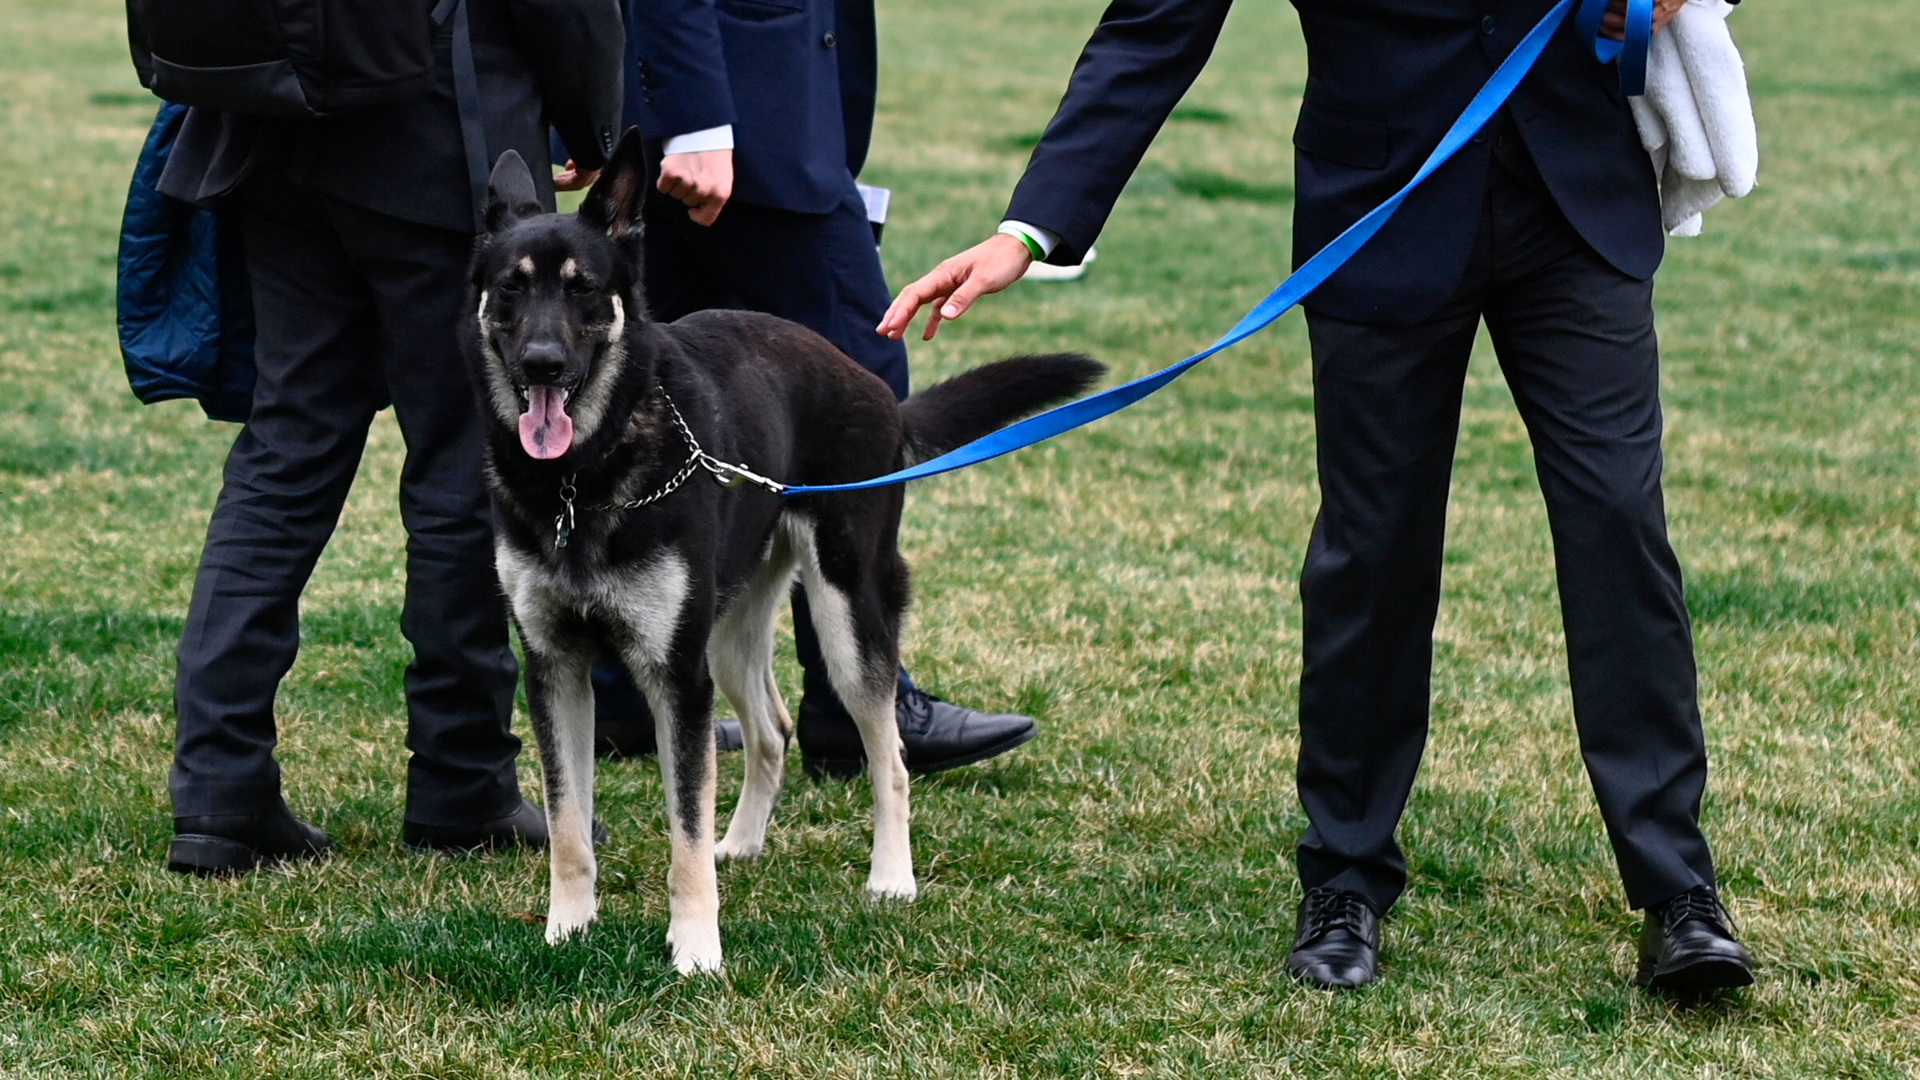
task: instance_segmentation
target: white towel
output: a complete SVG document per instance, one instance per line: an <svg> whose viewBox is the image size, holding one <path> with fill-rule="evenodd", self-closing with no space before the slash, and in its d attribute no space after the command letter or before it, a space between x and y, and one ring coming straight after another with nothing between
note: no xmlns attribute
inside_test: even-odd
<svg viewBox="0 0 1920 1080"><path fill-rule="evenodd" d="M1675 236L1699 235L1703 213L1726 197L1744 197L1756 184L1758 161L1757 133L1743 63L1724 20L1733 7L1724 0L1688 0L1667 27L1652 39L1646 96L1629 99L1640 135L1660 179L1663 224Z"/></svg>

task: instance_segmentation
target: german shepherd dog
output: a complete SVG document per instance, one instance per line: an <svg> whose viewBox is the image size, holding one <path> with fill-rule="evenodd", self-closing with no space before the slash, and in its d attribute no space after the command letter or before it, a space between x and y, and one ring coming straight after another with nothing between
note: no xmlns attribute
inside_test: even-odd
<svg viewBox="0 0 1920 1080"><path fill-rule="evenodd" d="M1089 387L1105 369L1081 355L1026 356L980 367L898 404L887 387L814 332L776 317L710 310L665 325L649 319L641 287L640 209L647 177L638 134L629 131L575 216L542 213L526 163L510 151L494 167L463 337L485 423L485 459L495 516L497 569L526 653L526 686L544 771L552 876L546 940L558 944L596 919L592 665L603 655L624 661L654 713L670 834L668 951L682 974L722 966L715 860L758 856L781 784L792 725L771 671L774 620L796 577L804 584L832 684L857 722L869 766L875 805L869 895L910 900L917 892L909 840L908 783L893 701L910 576L895 543L904 498L900 486L783 499L755 482L724 487L750 469L795 485L863 480L923 460ZM724 839L715 847L715 735L712 708L716 683L743 721L745 785Z"/></svg>

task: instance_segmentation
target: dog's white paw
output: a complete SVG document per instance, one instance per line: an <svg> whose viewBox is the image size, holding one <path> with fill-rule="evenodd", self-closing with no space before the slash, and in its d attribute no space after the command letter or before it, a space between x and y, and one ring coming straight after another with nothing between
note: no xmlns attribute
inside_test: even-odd
<svg viewBox="0 0 1920 1080"><path fill-rule="evenodd" d="M900 874L883 875L876 870L870 877L865 888L866 894L871 898L879 900L913 901L917 896L917 883L911 872Z"/></svg>
<svg viewBox="0 0 1920 1080"><path fill-rule="evenodd" d="M549 945L557 945L583 931L597 919L596 904L589 902L583 905L554 903L550 908L546 922L545 939Z"/></svg>
<svg viewBox="0 0 1920 1080"><path fill-rule="evenodd" d="M704 972L720 972L723 966L722 950L717 923L696 924L676 922L670 924L667 935L667 944L675 967L682 976Z"/></svg>
<svg viewBox="0 0 1920 1080"><path fill-rule="evenodd" d="M716 844L714 851L716 862L722 862L732 860L745 860L758 858L763 852L765 847L764 838L750 840L742 838L737 840L731 833Z"/></svg>

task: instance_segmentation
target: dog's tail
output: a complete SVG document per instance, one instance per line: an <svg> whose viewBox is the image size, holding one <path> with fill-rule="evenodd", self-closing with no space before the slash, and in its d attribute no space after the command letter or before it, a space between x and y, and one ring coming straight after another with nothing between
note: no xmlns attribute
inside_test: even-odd
<svg viewBox="0 0 1920 1080"><path fill-rule="evenodd" d="M1075 397L1093 385L1107 369L1100 363L1082 354L1064 353L1009 358L972 369L911 396L900 407L908 438L911 462L923 461L949 451L1051 405Z"/></svg>

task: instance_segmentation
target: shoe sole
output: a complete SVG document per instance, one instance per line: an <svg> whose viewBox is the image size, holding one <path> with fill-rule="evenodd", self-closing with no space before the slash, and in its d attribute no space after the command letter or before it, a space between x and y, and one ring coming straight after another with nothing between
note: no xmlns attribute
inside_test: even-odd
<svg viewBox="0 0 1920 1080"><path fill-rule="evenodd" d="M1752 985L1755 977L1749 967L1736 961L1722 958L1707 958L1674 969L1649 971L1643 967L1636 980L1644 989L1683 996L1699 995L1719 990L1735 989Z"/></svg>
<svg viewBox="0 0 1920 1080"><path fill-rule="evenodd" d="M1005 740L930 766L907 765L909 774L919 776L931 775L991 759L1023 745L1038 734L1038 726L1034 725ZM865 758L849 759L812 759L802 756L803 773L811 780L818 781L826 779L849 781L865 773L866 763Z"/></svg>
<svg viewBox="0 0 1920 1080"><path fill-rule="evenodd" d="M1316 989L1329 992L1339 992L1360 990L1378 982L1380 977L1377 971L1366 980L1358 982L1328 981L1317 978L1290 966L1287 973L1296 983Z"/></svg>
<svg viewBox="0 0 1920 1080"><path fill-rule="evenodd" d="M288 856L263 855L251 847L229 839L203 834L179 834L170 842L167 864L168 871L205 877L235 876L290 860L312 860L326 857L326 852L303 852Z"/></svg>

